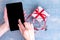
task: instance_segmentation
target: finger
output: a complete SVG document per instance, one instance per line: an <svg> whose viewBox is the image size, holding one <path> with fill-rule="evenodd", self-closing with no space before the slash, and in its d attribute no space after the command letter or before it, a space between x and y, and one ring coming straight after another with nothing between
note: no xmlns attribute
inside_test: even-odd
<svg viewBox="0 0 60 40"><path fill-rule="evenodd" d="M32 23L30 28L33 30L34 30L34 27Z"/></svg>
<svg viewBox="0 0 60 40"><path fill-rule="evenodd" d="M31 28L31 24L29 22L25 22L24 24L26 29L29 29L27 30L31 29L30 26Z"/></svg>
<svg viewBox="0 0 60 40"><path fill-rule="evenodd" d="M23 33L22 29L21 29L19 24L18 24L20 32Z"/></svg>
<svg viewBox="0 0 60 40"><path fill-rule="evenodd" d="M22 23L21 22L20 18L18 21L19 25L19 30L20 28L21 32L25 31L25 29Z"/></svg>

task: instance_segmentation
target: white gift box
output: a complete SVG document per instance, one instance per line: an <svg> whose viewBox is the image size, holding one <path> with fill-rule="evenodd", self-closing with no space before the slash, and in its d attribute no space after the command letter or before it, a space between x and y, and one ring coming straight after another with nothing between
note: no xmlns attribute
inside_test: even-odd
<svg viewBox="0 0 60 40"><path fill-rule="evenodd" d="M34 12L33 11L32 15L38 22L44 21L42 20L46 19L46 17L50 16L42 7L38 6L38 8L36 8ZM43 19L43 17L44 17L44 18Z"/></svg>

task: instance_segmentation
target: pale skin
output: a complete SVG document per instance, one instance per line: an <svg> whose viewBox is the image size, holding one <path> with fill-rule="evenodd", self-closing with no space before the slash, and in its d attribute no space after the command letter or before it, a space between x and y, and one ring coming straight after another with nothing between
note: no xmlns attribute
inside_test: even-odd
<svg viewBox="0 0 60 40"><path fill-rule="evenodd" d="M24 22L24 25L22 24L20 19L18 21L19 24L17 24L19 26L19 29L21 33L25 39L25 40L35 40L35 38L34 38L34 28L33 28L33 24L29 23L29 22ZM6 22L3 25L0 25L0 34L3 35L7 31L9 30L9 22L8 22L8 17L7 17L7 9L6 8L4 9L4 21ZM5 29L3 30L3 29ZM3 32L4 31L4 32Z"/></svg>

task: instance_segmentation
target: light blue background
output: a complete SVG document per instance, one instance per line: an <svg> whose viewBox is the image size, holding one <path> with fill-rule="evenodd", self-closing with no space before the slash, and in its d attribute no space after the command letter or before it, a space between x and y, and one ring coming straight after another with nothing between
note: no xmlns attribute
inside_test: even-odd
<svg viewBox="0 0 60 40"><path fill-rule="evenodd" d="M59 4L60 0L4 0L0 0L0 24L4 23L3 22L3 10L5 6L6 3L15 2L19 2L20 1L24 4L23 5L24 10L28 11L25 13L29 14L32 13L34 9L38 6L40 6L44 8L50 15L50 16L47 21L47 25L48 29L47 31L43 31L39 30L41 31L36 31L35 35L35 39L38 40L60 40L60 4L59 6L60 2ZM9 31L5 33L0 39L1 40L23 40L23 38L20 33L19 31L12 31L14 32Z"/></svg>

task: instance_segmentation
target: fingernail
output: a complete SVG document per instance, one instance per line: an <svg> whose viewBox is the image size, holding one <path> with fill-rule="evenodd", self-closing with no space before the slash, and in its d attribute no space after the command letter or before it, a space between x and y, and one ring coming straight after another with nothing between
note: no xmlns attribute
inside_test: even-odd
<svg viewBox="0 0 60 40"><path fill-rule="evenodd" d="M19 18L19 23L21 23L21 20Z"/></svg>

